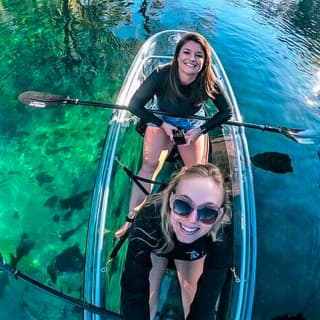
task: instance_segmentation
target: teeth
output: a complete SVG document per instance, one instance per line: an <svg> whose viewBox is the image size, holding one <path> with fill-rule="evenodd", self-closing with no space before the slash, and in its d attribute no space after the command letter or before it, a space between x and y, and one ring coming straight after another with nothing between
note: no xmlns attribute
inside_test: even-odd
<svg viewBox="0 0 320 320"><path fill-rule="evenodd" d="M198 229L198 227L188 227L184 225L181 224L181 228L185 231L189 233L193 233L197 231Z"/></svg>

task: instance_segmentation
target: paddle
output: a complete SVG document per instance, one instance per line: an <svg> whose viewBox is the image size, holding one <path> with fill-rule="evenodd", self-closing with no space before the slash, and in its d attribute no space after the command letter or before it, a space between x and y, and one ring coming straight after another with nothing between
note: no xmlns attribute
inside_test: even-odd
<svg viewBox="0 0 320 320"><path fill-rule="evenodd" d="M67 96L64 96L41 92L35 91L28 91L21 93L18 97L19 101L26 105L38 108L45 108L59 105L60 104L83 105L122 110L129 110L127 106L118 105L98 102L90 101L84 101L77 99L73 99ZM233 121L229 120L225 124L236 126L249 128L281 134L301 144L316 144L320 143L320 130L304 129L299 129L277 126L276 127L272 126L250 123ZM197 116L196 115L190 116L183 116L179 115L178 117L190 118L203 120L207 120L209 117ZM167 113L155 110L153 110L154 113L159 114L168 115Z"/></svg>
<svg viewBox="0 0 320 320"><path fill-rule="evenodd" d="M117 254L120 249L124 243L125 241L128 237L130 233L130 226L122 236L120 236L120 237L109 256L108 262L107 263L111 261Z"/></svg>
<svg viewBox="0 0 320 320"><path fill-rule="evenodd" d="M101 307L96 306L83 301L79 299L74 298L63 293L59 291L47 286L42 283L35 280L15 269L5 263L0 253L0 271L3 271L12 276L16 279L20 279L36 287L45 291L50 294L55 296L73 305L102 316L106 316L109 319L119 320L123 318L119 316L119 315L113 312L107 310Z"/></svg>

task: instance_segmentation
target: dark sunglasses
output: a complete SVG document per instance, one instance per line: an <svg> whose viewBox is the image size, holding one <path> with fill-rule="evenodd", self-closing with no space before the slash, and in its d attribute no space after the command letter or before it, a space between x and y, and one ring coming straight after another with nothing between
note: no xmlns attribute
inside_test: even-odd
<svg viewBox="0 0 320 320"><path fill-rule="evenodd" d="M212 224L216 221L219 216L221 212L221 208L217 209L206 205L195 208L191 205L191 203L184 199L179 198L178 196L174 196L175 198L173 202L173 208L172 208L174 213L180 216L186 216L190 215L196 208L197 213L197 217L199 221L205 224Z"/></svg>

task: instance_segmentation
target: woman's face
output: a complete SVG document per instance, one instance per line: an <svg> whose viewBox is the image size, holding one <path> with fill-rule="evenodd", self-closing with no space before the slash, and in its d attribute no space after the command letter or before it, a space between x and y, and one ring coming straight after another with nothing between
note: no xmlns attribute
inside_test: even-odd
<svg viewBox="0 0 320 320"><path fill-rule="evenodd" d="M203 223L198 219L197 208L204 208L204 207L217 210L221 216L223 211L220 209L223 204L224 198L224 193L221 187L218 187L211 177L190 176L181 180L177 186L175 193L170 194L170 206L171 210L170 217L170 221L177 238L180 242L187 243L191 243L210 232L212 228L213 222L209 224ZM174 210L174 200L177 198L188 203L193 209L189 215L183 216L176 214Z"/></svg>
<svg viewBox="0 0 320 320"><path fill-rule="evenodd" d="M183 80L188 77L196 77L198 73L202 70L203 64L204 66L205 53L200 44L194 41L190 40L183 45L181 49L177 58L180 80L184 81Z"/></svg>

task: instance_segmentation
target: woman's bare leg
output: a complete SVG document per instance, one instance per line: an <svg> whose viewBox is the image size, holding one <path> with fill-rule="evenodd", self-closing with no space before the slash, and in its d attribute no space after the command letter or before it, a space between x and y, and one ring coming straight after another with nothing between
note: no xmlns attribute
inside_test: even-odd
<svg viewBox="0 0 320 320"><path fill-rule="evenodd" d="M149 303L150 309L150 320L154 319L155 316L157 311L159 296L161 284L167 267L168 262L167 258L157 256L151 253L152 268L149 275L150 289Z"/></svg>
<svg viewBox="0 0 320 320"><path fill-rule="evenodd" d="M208 162L209 140L208 134L203 134L205 135L200 135L198 139L192 144L188 145L180 145L178 146L178 150L183 161L186 166L190 166L196 164L204 164Z"/></svg>
<svg viewBox="0 0 320 320"><path fill-rule="evenodd" d="M163 165L163 163L168 154L171 152L173 145L169 138L166 134L162 129L158 127L148 126L146 130L144 138L143 153L143 159L141 168L139 172L138 171L138 176L147 179L151 180L156 178L156 174L158 174ZM133 182L132 187L130 200L129 207L129 212L131 211L144 201L145 195L143 191ZM129 223L126 223L115 233L116 237L120 237L128 229ZM150 183L145 182L141 182L142 186L149 192L151 191L151 187ZM163 153L166 156L162 157Z"/></svg>
<svg viewBox="0 0 320 320"><path fill-rule="evenodd" d="M149 126L146 130L144 139L143 154L143 158L142 165L139 172L138 171L138 176L148 179L155 179L155 173L158 173L161 169L163 165L163 161L160 161L163 153L167 156L170 152L173 146L173 144L168 137L161 128ZM145 195L137 185L133 184L129 206L129 210L133 210L136 206L142 202L145 196ZM151 187L150 183L141 182L144 188L149 192L151 191Z"/></svg>
<svg viewBox="0 0 320 320"><path fill-rule="evenodd" d="M197 283L200 277L203 272L203 268L205 257L193 261L189 261L175 260L176 267L181 290L181 295L185 318L186 318L189 313L191 304L194 298L197 288Z"/></svg>

